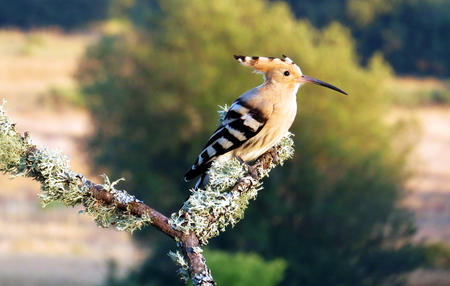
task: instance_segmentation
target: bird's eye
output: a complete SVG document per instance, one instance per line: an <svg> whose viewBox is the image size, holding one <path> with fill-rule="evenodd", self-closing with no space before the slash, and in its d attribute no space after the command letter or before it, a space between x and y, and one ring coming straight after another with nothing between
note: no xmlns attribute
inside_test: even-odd
<svg viewBox="0 0 450 286"><path fill-rule="evenodd" d="M289 76L290 75L289 71L285 71L284 74L284 76Z"/></svg>

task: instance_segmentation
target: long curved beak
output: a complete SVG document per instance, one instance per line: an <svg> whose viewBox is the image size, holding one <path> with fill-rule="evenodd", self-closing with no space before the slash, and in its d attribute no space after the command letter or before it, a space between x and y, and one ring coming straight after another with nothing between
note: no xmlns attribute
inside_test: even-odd
<svg viewBox="0 0 450 286"><path fill-rule="evenodd" d="M314 78L304 75L302 75L300 79L300 82L309 82L326 87L334 90L343 94L348 95L347 93L340 89L330 84Z"/></svg>

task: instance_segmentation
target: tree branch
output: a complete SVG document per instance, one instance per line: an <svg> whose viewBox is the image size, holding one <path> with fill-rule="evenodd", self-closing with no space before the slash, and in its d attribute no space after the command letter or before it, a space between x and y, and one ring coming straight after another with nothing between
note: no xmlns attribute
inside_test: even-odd
<svg viewBox="0 0 450 286"><path fill-rule="evenodd" d="M174 229L169 225L167 217L142 202L136 201L129 202L128 204L118 201L111 192L110 192L101 185L93 183L90 181L79 175L81 181L88 186L90 194L92 195L92 197L108 206L113 205L119 209L125 212L129 212L129 214L138 217L147 217L150 224L167 235L173 239L179 239L181 242L185 236L183 233Z"/></svg>
<svg viewBox="0 0 450 286"><path fill-rule="evenodd" d="M33 145L27 133L23 135L18 132L5 113L1 105L0 110L0 171L16 176L21 175L35 179L41 183L40 197L44 205L54 201L62 201L66 206L84 205L84 211L93 216L96 223L102 227L115 227L121 230L133 231L149 224L175 240L181 248L182 254L170 252L170 256L180 265L179 274L183 280L191 279L195 286L211 286L216 285L208 268L200 246L207 244L209 238L216 236L229 225L234 225L241 219L250 199L254 199L261 186L260 179L268 175L269 170L293 155L292 142L288 133L272 150L262 155L252 166L257 172L255 177L250 176L248 170L236 160L225 162L214 162L209 172L210 182L204 189L191 190L192 194L177 213L173 213L170 219L123 190L119 190L114 187L122 179L112 182L104 175L104 184L97 184L72 171L68 160L65 156L44 148L40 149Z"/></svg>
<svg viewBox="0 0 450 286"><path fill-rule="evenodd" d="M133 201L127 204L121 202L116 199L112 193L111 193L101 185L93 183L79 175L80 180L89 187L89 191L92 197L107 205L114 205L119 209L132 215L139 217L148 217L150 224L170 237L180 242L182 251L190 266L189 271L194 285L201 285L203 286L216 285L206 264L206 261L201 252L194 251L200 246L198 238L192 233L187 235L180 231L174 229L170 226L168 218L162 214L145 204L137 201Z"/></svg>

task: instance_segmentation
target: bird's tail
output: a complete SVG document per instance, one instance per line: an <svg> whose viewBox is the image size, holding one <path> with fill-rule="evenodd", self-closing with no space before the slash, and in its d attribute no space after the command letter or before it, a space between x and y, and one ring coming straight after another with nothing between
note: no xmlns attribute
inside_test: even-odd
<svg viewBox="0 0 450 286"><path fill-rule="evenodd" d="M210 167L212 163L213 162L209 162L209 163L201 165L194 164L186 173L184 177L184 179L187 183L188 182L201 174L203 178L203 176L208 170Z"/></svg>
<svg viewBox="0 0 450 286"><path fill-rule="evenodd" d="M196 190L203 187L207 184L209 180L209 177L206 171L205 173L203 173L197 182L194 188Z"/></svg>

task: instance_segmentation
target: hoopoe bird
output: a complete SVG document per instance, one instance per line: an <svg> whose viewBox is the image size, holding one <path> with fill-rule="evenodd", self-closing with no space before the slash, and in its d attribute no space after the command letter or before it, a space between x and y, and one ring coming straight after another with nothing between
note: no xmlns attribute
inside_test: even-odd
<svg viewBox="0 0 450 286"><path fill-rule="evenodd" d="M297 111L296 93L301 85L308 82L326 87L347 95L344 91L330 84L303 74L299 66L283 54L283 58L265 57L253 57L237 55L233 57L244 66L251 67L258 73L262 73L264 77L264 83L242 94L230 107L219 127L211 136L195 162L185 175L185 181L189 181L201 175L201 177L194 188L204 185L207 172L214 160L221 159L228 159L235 157L242 162L248 162L254 160L274 146L288 131L294 121Z"/></svg>

